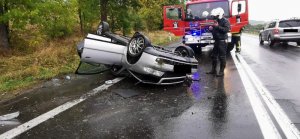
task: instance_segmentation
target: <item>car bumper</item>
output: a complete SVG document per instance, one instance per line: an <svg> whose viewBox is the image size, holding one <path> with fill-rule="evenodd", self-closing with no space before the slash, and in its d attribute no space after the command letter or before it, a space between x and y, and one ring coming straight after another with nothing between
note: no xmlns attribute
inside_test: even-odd
<svg viewBox="0 0 300 139"><path fill-rule="evenodd" d="M183 40L184 44L188 45L199 44L213 44L215 42L212 35L195 36L190 35L185 35L183 38ZM227 42L230 43L232 39L232 34L230 33L227 34L228 36Z"/></svg>
<svg viewBox="0 0 300 139"><path fill-rule="evenodd" d="M274 40L277 41L291 41L300 42L300 35L286 36L274 35Z"/></svg>
<svg viewBox="0 0 300 139"><path fill-rule="evenodd" d="M154 55L144 52L141 57L139 61L135 64L130 66L128 70L132 76L133 76L138 80L143 83L151 84L164 85L174 84L181 83L185 80L186 76L194 73L197 72L197 67L198 63L197 62L194 58L190 58L186 57L183 59L177 59L173 57L167 57Z"/></svg>

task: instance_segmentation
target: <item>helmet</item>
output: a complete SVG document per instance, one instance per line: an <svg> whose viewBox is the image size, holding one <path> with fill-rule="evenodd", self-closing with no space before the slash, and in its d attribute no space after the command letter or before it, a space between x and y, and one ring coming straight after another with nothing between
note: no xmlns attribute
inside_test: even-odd
<svg viewBox="0 0 300 139"><path fill-rule="evenodd" d="M224 10L220 7L216 8L211 11L211 16L216 16L214 17L218 16L219 19L222 19L224 14Z"/></svg>

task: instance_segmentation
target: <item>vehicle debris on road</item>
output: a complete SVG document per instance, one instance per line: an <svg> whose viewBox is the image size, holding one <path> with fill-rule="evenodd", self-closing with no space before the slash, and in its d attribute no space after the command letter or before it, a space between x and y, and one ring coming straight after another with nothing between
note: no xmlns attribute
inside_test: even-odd
<svg viewBox="0 0 300 139"><path fill-rule="evenodd" d="M19 111L12 113L0 116L0 121L6 121L14 119L18 117L20 113Z"/></svg>

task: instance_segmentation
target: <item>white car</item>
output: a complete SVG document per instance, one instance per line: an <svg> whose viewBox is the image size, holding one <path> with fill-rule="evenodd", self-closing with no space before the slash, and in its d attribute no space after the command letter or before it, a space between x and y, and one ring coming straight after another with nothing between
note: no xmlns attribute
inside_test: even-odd
<svg viewBox="0 0 300 139"><path fill-rule="evenodd" d="M184 46L178 46L174 51L168 50L162 47L152 45L148 38L142 34L138 32L134 34L132 38L117 35L109 32L109 25L105 22L101 22L101 23L97 32L98 35L88 34L86 38L77 46L77 50L82 62L93 64L103 64L110 68L111 72L115 75L119 75L122 71L127 71L134 77L139 81L143 83L163 85L174 84L183 82L187 76L197 72L198 61L195 59L193 50L191 48Z"/></svg>

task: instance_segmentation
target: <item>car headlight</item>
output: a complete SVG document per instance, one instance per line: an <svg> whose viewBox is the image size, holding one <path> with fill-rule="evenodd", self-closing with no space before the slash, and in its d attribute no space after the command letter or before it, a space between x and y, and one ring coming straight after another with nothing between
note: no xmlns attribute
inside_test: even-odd
<svg viewBox="0 0 300 139"><path fill-rule="evenodd" d="M157 70L155 70L153 69L148 67L144 67L144 71L150 74L160 77L165 73Z"/></svg>
<svg viewBox="0 0 300 139"><path fill-rule="evenodd" d="M190 41L194 41L194 38L189 38L186 40Z"/></svg>
<svg viewBox="0 0 300 139"><path fill-rule="evenodd" d="M164 60L160 58L157 58L156 61L159 65L163 65L164 64Z"/></svg>

